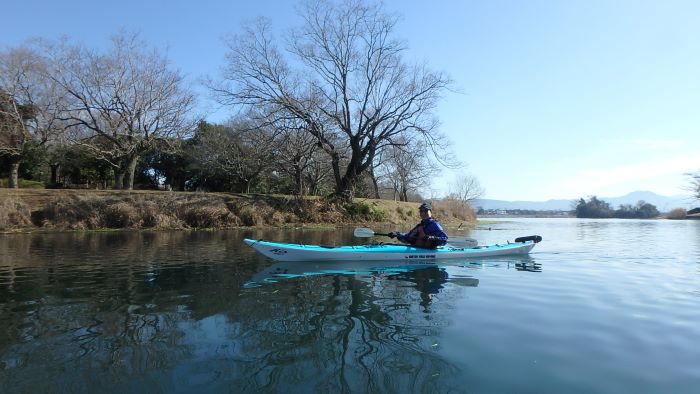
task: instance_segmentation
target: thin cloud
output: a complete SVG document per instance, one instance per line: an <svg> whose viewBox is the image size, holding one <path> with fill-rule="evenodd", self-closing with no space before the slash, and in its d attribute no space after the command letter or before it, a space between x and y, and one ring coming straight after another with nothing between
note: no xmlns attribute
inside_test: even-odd
<svg viewBox="0 0 700 394"><path fill-rule="evenodd" d="M654 183L653 178L663 177L676 178L684 173L693 172L700 170L700 157L682 157L682 158L655 160L608 168L600 168L585 170L581 171L577 176L572 177L570 181L567 181L565 187L571 190L577 190L586 194L589 194L597 190L620 184L649 180L650 188Z"/></svg>
<svg viewBox="0 0 700 394"><path fill-rule="evenodd" d="M634 150L666 150L672 148L676 148L683 145L683 141L676 139L663 139L641 138L616 138L607 141L610 146L616 146L618 149L623 148L630 148Z"/></svg>

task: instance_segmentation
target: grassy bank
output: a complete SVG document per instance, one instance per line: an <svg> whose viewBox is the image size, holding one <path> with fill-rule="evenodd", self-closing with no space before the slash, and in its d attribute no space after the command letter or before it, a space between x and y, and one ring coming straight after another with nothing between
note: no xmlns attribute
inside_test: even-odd
<svg viewBox="0 0 700 394"><path fill-rule="evenodd" d="M357 199L352 203L339 203L318 197L298 198L287 196L149 191L73 190L27 189L0 189L0 232L25 231L101 230L112 229L220 229L247 226L345 225L354 224L413 224L419 220L417 212L418 203L412 203L366 199ZM471 210L456 201L434 202L434 215L446 226L475 223L475 218Z"/></svg>

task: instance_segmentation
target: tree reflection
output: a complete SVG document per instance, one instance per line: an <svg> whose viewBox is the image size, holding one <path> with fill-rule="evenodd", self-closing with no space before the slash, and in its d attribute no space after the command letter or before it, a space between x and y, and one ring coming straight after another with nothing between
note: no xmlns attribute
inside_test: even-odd
<svg viewBox="0 0 700 394"><path fill-rule="evenodd" d="M238 237L229 239L222 233L173 232L143 233L61 234L0 237L0 248L8 252L0 263L0 362L0 385L7 389L24 387L24 391L55 391L57 387L49 386L59 375L62 380L80 379L85 370L93 370L95 377L107 374L105 384L162 368L173 368L190 357L192 349L178 344L184 333L180 324L219 312L236 302L244 279L252 274L264 260L242 252ZM40 380L30 379L33 374Z"/></svg>
<svg viewBox="0 0 700 394"><path fill-rule="evenodd" d="M275 291L268 291L269 287L250 289L258 300L251 309L239 310L229 318L248 327L243 332L257 331L256 335L247 336L241 342L248 357L244 366L252 369L242 375L259 377L254 381L241 381L244 390L265 390L282 385L310 390L354 392L395 391L444 390L438 374L456 375L456 368L443 361L432 346L437 335L435 328L439 322L426 323L415 306L415 289L393 275L379 274L369 275L350 275L312 276L287 280L275 285Z"/></svg>

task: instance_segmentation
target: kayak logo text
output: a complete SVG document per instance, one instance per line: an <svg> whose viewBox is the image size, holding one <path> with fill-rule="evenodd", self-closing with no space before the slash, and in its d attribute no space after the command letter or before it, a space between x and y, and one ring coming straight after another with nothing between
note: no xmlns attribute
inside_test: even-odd
<svg viewBox="0 0 700 394"><path fill-rule="evenodd" d="M276 248L275 249L271 249L270 252L276 255L282 255L287 253L287 251L282 249Z"/></svg>
<svg viewBox="0 0 700 394"><path fill-rule="evenodd" d="M410 255L404 257L407 259L435 259L436 256L434 254L432 255Z"/></svg>

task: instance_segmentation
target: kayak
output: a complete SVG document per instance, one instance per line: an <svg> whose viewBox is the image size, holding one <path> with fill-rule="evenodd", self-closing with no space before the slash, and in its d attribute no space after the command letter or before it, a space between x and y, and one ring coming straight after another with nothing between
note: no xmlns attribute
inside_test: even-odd
<svg viewBox="0 0 700 394"><path fill-rule="evenodd" d="M528 254L542 238L538 236L516 238L517 242L469 248L449 246L433 249L420 248L409 245L379 243L356 246L330 246L280 243L261 240L244 239L245 243L263 255L277 261L385 261L408 260L442 260Z"/></svg>

